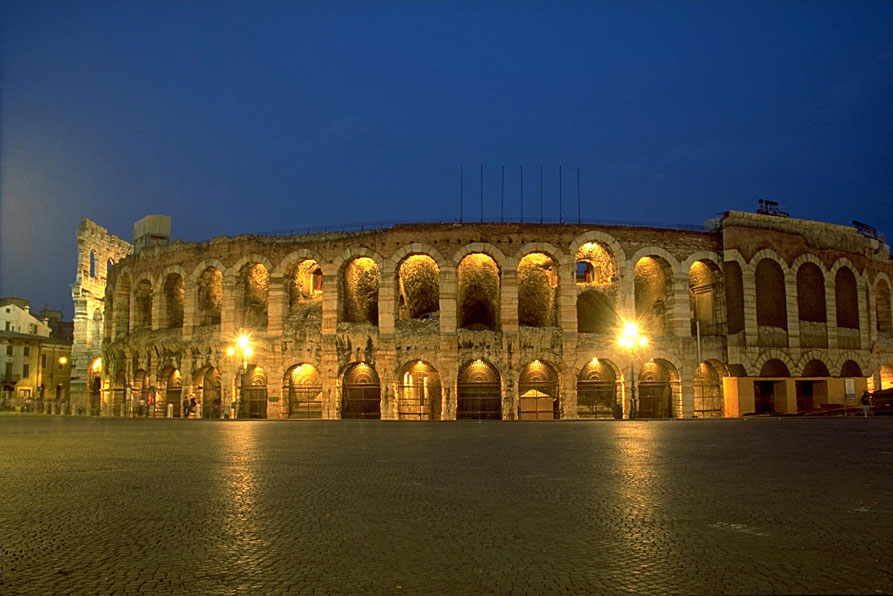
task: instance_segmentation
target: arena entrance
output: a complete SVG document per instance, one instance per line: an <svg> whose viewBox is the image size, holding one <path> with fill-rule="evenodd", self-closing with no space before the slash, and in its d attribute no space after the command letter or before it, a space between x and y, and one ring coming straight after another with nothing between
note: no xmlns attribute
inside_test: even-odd
<svg viewBox="0 0 893 596"><path fill-rule="evenodd" d="M343 383L341 419L381 419L380 381L379 377L373 368L364 363L356 363L345 372L343 378Z"/></svg>
<svg viewBox="0 0 893 596"><path fill-rule="evenodd" d="M267 384L265 375L263 369L258 366L252 366L242 375L242 391L239 417L246 417L250 419L267 419Z"/></svg>
<svg viewBox="0 0 893 596"><path fill-rule="evenodd" d="M457 386L457 419L473 419L502 420L501 378L496 368L492 365L482 360L477 360L468 364L460 370Z"/></svg>
<svg viewBox="0 0 893 596"><path fill-rule="evenodd" d="M441 416L441 403L442 399L441 380L438 371L431 365L422 361L403 365L398 374L399 383L398 388L398 419L403 420L439 420Z"/></svg>
<svg viewBox="0 0 893 596"><path fill-rule="evenodd" d="M216 368L209 368L203 376L201 400L201 418L220 418L222 403L221 376Z"/></svg>
<svg viewBox="0 0 893 596"><path fill-rule="evenodd" d="M617 390L616 375L612 367L604 362L594 359L584 366L577 378L577 414L580 419L601 419L622 418L622 409L619 405L617 398Z"/></svg>
<svg viewBox="0 0 893 596"><path fill-rule="evenodd" d="M534 360L523 368L519 377L519 420L551 420L560 418L559 408L558 375L550 365L539 360Z"/></svg>
<svg viewBox="0 0 893 596"><path fill-rule="evenodd" d="M638 393L638 410L637 417L655 419L673 417L672 398L671 374L664 362L650 361L644 365L639 378Z"/></svg>
<svg viewBox="0 0 893 596"><path fill-rule="evenodd" d="M322 419L322 388L320 376L316 368L309 364L301 364L291 367L286 373L287 381L283 393L288 396L288 415L290 419Z"/></svg>
<svg viewBox="0 0 893 596"><path fill-rule="evenodd" d="M164 416L167 416L167 413L170 408L173 417L178 418L181 416L182 404L182 382L179 370L176 369L171 371L167 378L166 388L164 398Z"/></svg>
<svg viewBox="0 0 893 596"><path fill-rule="evenodd" d="M700 364L696 371L694 382L694 408L693 415L697 418L718 418L724 416L721 379L714 365L706 361Z"/></svg>

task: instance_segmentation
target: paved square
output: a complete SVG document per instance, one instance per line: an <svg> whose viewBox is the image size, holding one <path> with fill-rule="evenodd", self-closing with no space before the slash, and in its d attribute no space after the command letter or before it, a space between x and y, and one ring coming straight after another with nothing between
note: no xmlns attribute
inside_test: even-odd
<svg viewBox="0 0 893 596"><path fill-rule="evenodd" d="M5 416L0 420L2 569L0 591L4 594L127 594L146 593L257 594L891 593L893 550L893 418L804 420L785 418L705 421L515 422L316 422L149 420Z"/></svg>

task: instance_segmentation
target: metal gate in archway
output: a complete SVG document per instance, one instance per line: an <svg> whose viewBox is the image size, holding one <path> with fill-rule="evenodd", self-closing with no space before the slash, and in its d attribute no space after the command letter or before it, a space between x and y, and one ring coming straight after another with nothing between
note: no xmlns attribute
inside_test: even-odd
<svg viewBox="0 0 893 596"><path fill-rule="evenodd" d="M615 408L617 404L616 393L617 393L615 381L578 381L577 388L577 410L579 418L596 419L609 419L615 417Z"/></svg>
<svg viewBox="0 0 893 596"><path fill-rule="evenodd" d="M694 416L698 418L717 418L723 416L723 401L721 385L714 383L700 382L696 379L694 386Z"/></svg>
<svg viewBox="0 0 893 596"><path fill-rule="evenodd" d="M342 410L341 415L342 419L381 419L380 396L380 387L377 385L363 384L345 384L343 389Z"/></svg>
<svg viewBox="0 0 893 596"><path fill-rule="evenodd" d="M502 420L502 400L500 383L490 383L460 382L457 387L458 391L457 419L469 419Z"/></svg>
<svg viewBox="0 0 893 596"><path fill-rule="evenodd" d="M257 385L251 385L249 386L244 386L242 390L242 402L239 417L245 417L255 419L263 419L267 418L267 389L266 385L261 386Z"/></svg>
<svg viewBox="0 0 893 596"><path fill-rule="evenodd" d="M167 409L169 405L172 406L172 416L178 419L181 415L182 405L181 401L182 399L182 388L180 385L172 386L169 385L165 393L164 415L167 416Z"/></svg>
<svg viewBox="0 0 893 596"><path fill-rule="evenodd" d="M672 410L671 407L671 388L669 383L661 381L641 381L638 386L638 418L670 418Z"/></svg>
<svg viewBox="0 0 893 596"><path fill-rule="evenodd" d="M322 385L292 385L287 388L289 411L289 418L296 419L318 419L322 418L322 402L321 398L322 390Z"/></svg>

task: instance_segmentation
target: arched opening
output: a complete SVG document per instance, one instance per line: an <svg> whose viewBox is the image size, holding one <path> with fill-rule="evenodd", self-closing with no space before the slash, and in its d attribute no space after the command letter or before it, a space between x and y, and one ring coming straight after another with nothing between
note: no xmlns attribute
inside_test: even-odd
<svg viewBox="0 0 893 596"><path fill-rule="evenodd" d="M798 313L800 324L801 346L806 347L827 348L827 322L824 277L818 266L812 263L806 262L797 271L797 291Z"/></svg>
<svg viewBox="0 0 893 596"><path fill-rule="evenodd" d="M787 329L786 298L784 274L779 264L772 259L766 258L758 263L755 270L755 280L758 339L760 345L774 347L788 347Z"/></svg>
<svg viewBox="0 0 893 596"><path fill-rule="evenodd" d="M373 259L366 257L359 257L350 261L344 269L342 280L342 321L349 323L363 323L378 326L378 308L379 268Z"/></svg>
<svg viewBox="0 0 893 596"><path fill-rule="evenodd" d="M720 277L718 268L713 264L707 261L695 261L689 271L689 301L691 321L691 333L693 337L699 335L706 336L720 335L718 306L721 301L717 299L720 288Z"/></svg>
<svg viewBox="0 0 893 596"><path fill-rule="evenodd" d="M141 369L135 372L131 390L131 403L130 407L132 416L137 417L144 417L148 415L148 382L147 375L145 370Z"/></svg>
<svg viewBox="0 0 893 596"><path fill-rule="evenodd" d="M221 417L222 407L222 396L221 377L219 371L215 368L210 368L203 374L202 389L200 398L201 402L201 412L202 418L216 419ZM264 398L264 409L266 400Z"/></svg>
<svg viewBox="0 0 893 596"><path fill-rule="evenodd" d="M644 364L639 375L638 384L638 405L637 418L672 418L674 413L673 402L673 394L671 382L674 377L667 363L657 360L650 360Z"/></svg>
<svg viewBox="0 0 893 596"><path fill-rule="evenodd" d="M125 273L119 279L115 289L113 305L114 321L114 338L119 339L130 333L130 304L131 282L130 276Z"/></svg>
<svg viewBox="0 0 893 596"><path fill-rule="evenodd" d="M399 264L397 277L398 293L397 316L398 320L432 319L439 315L439 286L440 270L433 258L427 255L410 255Z"/></svg>
<svg viewBox="0 0 893 596"><path fill-rule="evenodd" d="M459 328L473 330L485 330L498 331L499 325L500 274L497 264L490 256L482 253L473 253L464 257L459 264L457 273L458 293L458 308Z"/></svg>
<svg viewBox="0 0 893 596"><path fill-rule="evenodd" d="M102 402L101 395L102 384L101 380L102 362L102 358L97 358L91 362L88 373L90 392L89 403L90 411L90 415L95 416L99 416L101 411Z"/></svg>
<svg viewBox="0 0 893 596"><path fill-rule="evenodd" d="M804 367L802 373L802 377L830 377L829 371L826 365L820 360L815 359L808 362Z"/></svg>
<svg viewBox="0 0 893 596"><path fill-rule="evenodd" d="M288 293L289 307L287 315L287 324L291 327L303 327L307 329L319 329L322 321L322 272L317 261L309 259L296 264L288 275Z"/></svg>
<svg viewBox="0 0 893 596"><path fill-rule="evenodd" d="M164 311L165 317L164 326L168 328L183 328L185 289L184 280L179 274L171 273L166 276L163 286L164 300Z"/></svg>
<svg viewBox="0 0 893 596"><path fill-rule="evenodd" d="M534 360L522 368L519 377L519 420L547 420L560 418L559 389L558 374L551 365L540 360Z"/></svg>
<svg viewBox="0 0 893 596"><path fill-rule="evenodd" d="M254 365L250 365L242 375L241 393L242 392L239 417L247 417L251 419L267 419L267 380L264 371L260 366Z"/></svg>
<svg viewBox="0 0 893 596"><path fill-rule="evenodd" d="M213 266L205 269L201 275L197 283L198 319L200 326L219 326L221 321L221 310L223 291L223 277L221 272Z"/></svg>
<svg viewBox="0 0 893 596"><path fill-rule="evenodd" d="M719 418L724 416L724 409L721 377L714 365L707 361L703 361L696 369L694 380L694 410L693 414L695 418Z"/></svg>
<svg viewBox="0 0 893 596"><path fill-rule="evenodd" d="M862 370L859 364L851 360L847 360L842 366L840 376L842 378L863 378Z"/></svg>
<svg viewBox="0 0 893 596"><path fill-rule="evenodd" d="M883 364L880 368L880 389L882 390L889 389L893 388L893 366L887 364Z"/></svg>
<svg viewBox="0 0 893 596"><path fill-rule="evenodd" d="M770 359L765 362L761 368L759 376L762 377L790 377L790 372L786 365L780 359Z"/></svg>
<svg viewBox="0 0 893 596"><path fill-rule="evenodd" d="M341 419L381 419L381 391L379 377L375 369L363 362L351 365L343 375L343 386L341 408Z"/></svg>
<svg viewBox="0 0 893 596"><path fill-rule="evenodd" d="M604 293L594 289L590 289L578 294L577 303L577 313L578 333L589 333L614 334L618 327L618 318L613 301Z"/></svg>
<svg viewBox="0 0 893 596"><path fill-rule="evenodd" d="M879 279L875 286L876 304L876 327L879 338L883 339L888 343L893 343L893 311L891 311L891 290L889 284L883 279Z"/></svg>
<svg viewBox="0 0 893 596"><path fill-rule="evenodd" d="M614 368L603 360L594 359L583 367L577 378L577 414L580 419L606 419L622 417L622 409L617 398L617 378Z"/></svg>
<svg viewBox="0 0 893 596"><path fill-rule="evenodd" d="M135 297L134 319L133 328L147 327L151 328L152 324L152 303L153 295L151 282L145 279L138 281L135 291Z"/></svg>
<svg viewBox="0 0 893 596"><path fill-rule="evenodd" d="M838 345L839 349L860 349L858 293L856 279L852 271L846 267L841 267L835 275L835 287Z"/></svg>
<svg viewBox="0 0 893 596"><path fill-rule="evenodd" d="M502 420L502 412L501 376L496 368L491 364L480 359L469 363L462 367L459 372L457 386L457 419L479 419Z"/></svg>
<svg viewBox="0 0 893 596"><path fill-rule="evenodd" d="M557 305L559 282L557 265L551 257L542 253L530 253L522 258L518 267L518 313L519 325L533 327L554 327L558 325Z"/></svg>
<svg viewBox="0 0 893 596"><path fill-rule="evenodd" d="M735 261L729 261L724 264L725 296L727 317L728 331L730 335L738 334L743 332L745 328L744 320L744 304L743 281L742 271L740 265Z"/></svg>
<svg viewBox="0 0 893 596"><path fill-rule="evenodd" d="M671 309L672 293L672 280L669 264L661 258L652 256L648 256L640 258L635 267L635 298L636 318L640 326L649 336L661 336L669 334L669 326L668 313Z"/></svg>
<svg viewBox="0 0 893 596"><path fill-rule="evenodd" d="M246 329L266 329L268 317L269 273L264 265L257 263L248 263L241 268L237 284L236 293L240 301L238 308L242 315L242 327Z"/></svg>
<svg viewBox="0 0 893 596"><path fill-rule="evenodd" d="M587 242L579 247L575 256L576 268L576 284L601 288L609 287L615 280L615 264L613 255L603 246L596 242Z"/></svg>
<svg viewBox="0 0 893 596"><path fill-rule="evenodd" d="M96 278L96 259L95 252L91 250L89 257L89 278Z"/></svg>
<svg viewBox="0 0 893 596"><path fill-rule="evenodd" d="M795 380L797 410L801 412L814 410L817 403L827 403L828 394L827 379L830 375L827 367L821 360L812 359L804 367L800 379Z"/></svg>
<svg viewBox="0 0 893 596"><path fill-rule="evenodd" d="M322 419L322 382L318 370L312 364L299 364L288 369L285 376L285 384L283 393L288 396L288 416L292 419Z"/></svg>
<svg viewBox="0 0 893 596"><path fill-rule="evenodd" d="M782 397L785 390L785 383L776 381L766 380L756 380L754 383L754 393L755 413L759 414L772 413L776 411L776 392ZM780 360L776 359L770 359L765 362L760 370L759 377L768 378L785 378L790 376L789 368Z"/></svg>
<svg viewBox="0 0 893 596"><path fill-rule="evenodd" d="M398 417L402 420L439 420L441 416L442 391L440 373L431 365L420 360L405 364L398 373Z"/></svg>
<svg viewBox="0 0 893 596"><path fill-rule="evenodd" d="M171 416L177 418L181 417L182 411L182 380L180 370L167 368L163 377L165 380L164 403L162 404L164 408L164 416L167 416L167 412L171 411Z"/></svg>

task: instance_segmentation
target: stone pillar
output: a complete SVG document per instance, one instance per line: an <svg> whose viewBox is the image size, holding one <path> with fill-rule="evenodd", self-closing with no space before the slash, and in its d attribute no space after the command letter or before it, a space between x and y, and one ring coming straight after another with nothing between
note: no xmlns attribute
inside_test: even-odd
<svg viewBox="0 0 893 596"><path fill-rule="evenodd" d="M828 343L828 350L837 350L839 346L839 339L837 323L836 302L836 293L833 278L826 274L825 286L826 306L826 312Z"/></svg>
<svg viewBox="0 0 893 596"><path fill-rule="evenodd" d="M195 327L199 324L198 317L198 284L191 280L184 280L183 320L182 335L184 342L191 341Z"/></svg>
<svg viewBox="0 0 893 596"><path fill-rule="evenodd" d="M396 292L396 268L394 263L389 259L385 259L381 267L379 274L379 284L378 321L379 335L388 337L393 336L395 330Z"/></svg>
<svg viewBox="0 0 893 596"><path fill-rule="evenodd" d="M873 304L873 298L864 279L857 278L857 301L859 328L860 349L864 350L869 349L872 344L872 336L875 335L875 325L872 324L874 317L872 315L874 311ZM864 295L868 300L861 300ZM863 371L864 375L868 371Z"/></svg>
<svg viewBox="0 0 893 596"><path fill-rule="evenodd" d="M322 316L321 335L334 335L337 329L339 302L338 274L323 274L323 281ZM332 349L335 349L333 344Z"/></svg>
<svg viewBox="0 0 893 596"><path fill-rule="evenodd" d="M694 414L694 371L689 366L685 365L679 370L681 385L681 394L682 418L693 418Z"/></svg>
<svg viewBox="0 0 893 596"><path fill-rule="evenodd" d="M691 314L688 283L689 285L689 277L687 272L675 272L673 279L673 301L672 310L670 314L670 331L667 335L673 335L679 337L691 337Z"/></svg>
<svg viewBox="0 0 893 596"><path fill-rule="evenodd" d="M559 267L558 323L563 333L567 333L576 334L578 329L577 316L577 291L575 277L575 264L572 260L571 263Z"/></svg>
<svg viewBox="0 0 893 596"><path fill-rule="evenodd" d="M758 346L757 301L754 271L752 266L742 267L742 284L745 336L745 341L747 346Z"/></svg>
<svg viewBox="0 0 893 596"><path fill-rule="evenodd" d="M223 294L221 306L221 324L220 329L221 337L226 338L232 338L236 336L241 325L243 317L241 312L238 312L237 307L239 300L236 295L237 277L233 274L225 274L223 278Z"/></svg>
<svg viewBox="0 0 893 596"><path fill-rule="evenodd" d="M455 267L450 266L446 266L441 269L440 274L439 305L440 303L440 334L449 333L455 334L457 329L457 272Z"/></svg>
<svg viewBox="0 0 893 596"><path fill-rule="evenodd" d="M517 333L519 325L518 312L518 287L517 262L513 259L507 259L505 268L501 271L499 305L499 330L505 333Z"/></svg>
<svg viewBox="0 0 893 596"><path fill-rule="evenodd" d="M573 358L568 358L568 365L562 367L559 373L559 381L560 403L559 407L561 419L567 419L574 420L578 419L577 404L578 404L577 393L576 375L574 373L573 362Z"/></svg>
<svg viewBox="0 0 893 596"><path fill-rule="evenodd" d="M286 286L286 278L279 276L273 277L271 276L269 280L268 308L267 313L268 317L267 332L270 337L277 337L281 335L284 324L284 320L287 315L287 308L288 294Z"/></svg>
<svg viewBox="0 0 893 596"><path fill-rule="evenodd" d="M786 313L787 325L788 347L795 352L798 351L801 345L800 340L800 324L798 302L798 293L797 289L796 276L786 275L785 280Z"/></svg>

